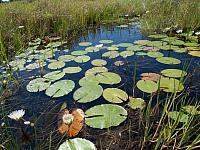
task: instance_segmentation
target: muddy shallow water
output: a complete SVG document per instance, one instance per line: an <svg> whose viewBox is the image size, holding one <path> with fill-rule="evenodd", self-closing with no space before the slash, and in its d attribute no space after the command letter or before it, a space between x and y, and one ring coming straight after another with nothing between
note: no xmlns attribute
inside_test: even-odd
<svg viewBox="0 0 200 150"><path fill-rule="evenodd" d="M73 93L79 88L78 81L84 76L86 71L92 67L91 60L97 59L101 59L104 52L109 51L106 49L102 49L101 51L87 54L91 58L88 62L84 63L69 62L65 63L65 67L74 67L79 66L83 69L80 73L72 74L66 74L62 79L74 80L76 86L68 95L58 98L51 98L44 94L46 92L35 93L31 93L26 90L26 87L30 80L29 77L34 76L40 76L39 68L29 72L23 71L18 72L20 76L20 81L21 85L19 91L13 96L8 99L6 103L6 110L10 111L20 109L25 109L26 113L24 119L29 120L35 123L36 132L32 127L24 126L25 132L28 136L27 138L23 138L21 130L13 130L15 135L19 137L18 139L22 146L22 149L29 149L35 147L39 149L48 149L50 138L52 143L52 149L56 149L62 140L62 136L59 135L57 131L57 114L63 102L67 102L67 109L81 108L85 111L90 108L96 105L109 103L102 96L96 100L88 103L81 104L73 100ZM103 58L107 62L106 68L111 72L117 73L121 76L122 80L119 84L109 85L102 85L103 89L110 87L120 88L126 92L129 96L140 97L144 98L148 103L149 99L149 94L145 94L135 86L136 82L140 79L140 74L143 73L153 72L158 73L164 69L182 69L189 64L188 73L190 77L185 84L185 88L190 92L190 96L199 98L200 84L196 82L200 75L199 71L200 61L198 57L191 56L186 53L179 53L171 51L159 50L167 57L173 57L181 60L181 64L175 65L168 65L157 62L156 59L146 56L139 56L135 55L125 58L119 56L113 59ZM132 110L127 106L127 102L119 104L128 110L129 115L126 121L121 124L117 127L102 130L90 128L86 124L78 137L82 137L91 141L97 145L98 149L136 149L139 144L140 136L138 131L134 131L138 125L138 112ZM62 55L70 54L73 50L83 50L85 49L77 44L80 42L88 41L95 45L99 44L99 41L104 39L109 40L113 40L114 42L110 44L105 44L109 46L109 45L121 43L132 43L137 40L150 39L143 35L138 24L132 25L127 28L110 27L112 28L103 27L97 28L95 32L88 31L87 36L81 37L79 41L77 41L69 48L69 52L64 52L61 47L60 50L55 52L55 59ZM125 63L123 66L115 66L114 62L119 60ZM45 66L44 69L44 74L52 71ZM11 126L19 126L15 121L11 121ZM119 51L122 51L126 48L120 47ZM166 93L162 93L162 97L165 97ZM136 74L136 79L133 78ZM129 132L131 128L133 131ZM36 141L32 139L37 139Z"/></svg>

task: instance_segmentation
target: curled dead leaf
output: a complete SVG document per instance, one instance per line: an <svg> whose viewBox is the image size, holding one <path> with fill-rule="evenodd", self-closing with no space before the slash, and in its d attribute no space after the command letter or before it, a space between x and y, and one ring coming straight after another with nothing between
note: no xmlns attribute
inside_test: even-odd
<svg viewBox="0 0 200 150"><path fill-rule="evenodd" d="M142 73L141 75L141 79L144 80L149 80L157 82L160 80L161 75L154 73Z"/></svg>

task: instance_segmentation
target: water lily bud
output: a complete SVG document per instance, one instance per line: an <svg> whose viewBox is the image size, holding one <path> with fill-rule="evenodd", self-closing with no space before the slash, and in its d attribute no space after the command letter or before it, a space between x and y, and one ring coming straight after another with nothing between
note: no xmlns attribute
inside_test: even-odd
<svg viewBox="0 0 200 150"><path fill-rule="evenodd" d="M64 114L62 118L64 123L67 124L71 124L72 123L74 118L72 114Z"/></svg>

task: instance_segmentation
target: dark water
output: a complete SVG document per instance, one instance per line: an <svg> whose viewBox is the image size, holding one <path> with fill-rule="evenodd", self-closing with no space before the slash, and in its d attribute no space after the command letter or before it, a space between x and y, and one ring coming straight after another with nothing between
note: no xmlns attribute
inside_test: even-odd
<svg viewBox="0 0 200 150"><path fill-rule="evenodd" d="M36 122L36 126L38 130L38 141L44 140L49 137L50 131L55 131L57 127L56 120L56 116L63 102L66 102L69 109L80 108L84 110L84 111L93 106L100 104L109 103L101 97L94 101L89 103L83 104L78 103L73 100L73 95L74 91L79 88L78 81L83 77L85 72L89 69L93 67L91 64L91 60L96 59L100 59L102 54L108 50L104 49L100 51L93 53L87 53L92 59L88 62L83 64L79 64L74 62L68 62L65 67L74 66L79 66L83 69L80 73L74 74L68 74L62 79L68 79L72 80L77 84L74 90L66 96L59 98L54 99L49 97L45 95L45 92L35 93L30 93L26 90L26 86L30 80L28 77L33 76L39 76L40 74L39 70L35 70L30 72L23 71L19 73L20 75L21 86L18 92L12 97L8 99L6 106L8 111L9 110L25 109L26 113L23 119L30 120ZM102 85L103 89L111 87L119 88L127 92L128 95L136 97L143 97L148 102L149 98L149 94L144 94L135 87L134 74L136 74L136 83L140 78L141 73L151 72L160 73L161 70L170 68L177 69L177 68L182 69L190 64L188 71L190 77L186 82L185 86L190 92L190 96L200 98L200 85L198 80L200 76L199 70L200 63L200 59L191 56L185 53L178 53L171 51L161 51L164 55L180 59L182 63L178 65L168 65L162 64L158 62L153 58L146 56L137 56L135 55L130 57L124 58L120 56L114 59L102 58L108 62L106 66L110 72L114 72L118 74L122 77L122 81L118 84L114 85ZM138 25L134 25L124 29L113 27L101 27L95 30L95 32L88 31L87 36L81 37L79 41L75 41L71 48L69 53L63 52L62 51L56 52L56 56L55 59L64 54L70 54L71 51L84 49L84 47L79 47L78 43L83 41L87 41L91 42L95 45L99 44L99 40L105 39L114 41L115 42L109 45L125 42L132 43L137 40L148 39L147 37L143 36ZM125 65L118 67L114 65L114 61L121 60L125 62ZM46 66L44 69L45 74L51 71ZM11 125L15 126L16 125L15 121L11 121ZM118 105L126 106L127 102ZM119 52L125 49L124 48L120 48ZM34 141L31 145L35 145ZM30 132L33 132L31 128ZM133 70L136 69L136 72Z"/></svg>

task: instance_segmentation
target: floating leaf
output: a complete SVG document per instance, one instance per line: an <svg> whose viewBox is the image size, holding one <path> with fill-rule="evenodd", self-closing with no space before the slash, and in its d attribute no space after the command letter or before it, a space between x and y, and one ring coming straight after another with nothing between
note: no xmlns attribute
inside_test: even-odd
<svg viewBox="0 0 200 150"><path fill-rule="evenodd" d="M100 59L96 59L91 62L92 65L100 67L106 65L108 63L104 60Z"/></svg>
<svg viewBox="0 0 200 150"><path fill-rule="evenodd" d="M43 78L37 78L33 80L29 82L29 83L26 88L28 90L26 91L33 92L39 92L45 90L50 86L51 82Z"/></svg>
<svg viewBox="0 0 200 150"><path fill-rule="evenodd" d="M82 86L87 86L89 84L98 85L99 83L99 81L98 81L96 76L85 76L87 77L83 77L83 78L79 80L79 85Z"/></svg>
<svg viewBox="0 0 200 150"><path fill-rule="evenodd" d="M105 44L109 44L114 42L111 40L100 40L99 43Z"/></svg>
<svg viewBox="0 0 200 150"><path fill-rule="evenodd" d="M144 52L137 52L136 55L139 56L146 56L148 54Z"/></svg>
<svg viewBox="0 0 200 150"><path fill-rule="evenodd" d="M107 49L111 51L116 51L120 49L118 47L110 46L112 47L107 47Z"/></svg>
<svg viewBox="0 0 200 150"><path fill-rule="evenodd" d="M127 116L127 111L122 107L117 105L111 104L101 104L103 105L98 105L91 108L86 111L85 114L86 119L85 120L87 125L91 127L96 128L102 129L105 128L109 128L113 126L117 126L122 123L122 122L126 120Z"/></svg>
<svg viewBox="0 0 200 150"><path fill-rule="evenodd" d="M131 43L119 43L118 46L121 47L130 47L134 45Z"/></svg>
<svg viewBox="0 0 200 150"><path fill-rule="evenodd" d="M75 91L73 96L74 100L78 101L80 103L85 103L93 101L97 99L102 95L103 89L100 85L91 84L87 84L87 85L80 88Z"/></svg>
<svg viewBox="0 0 200 150"><path fill-rule="evenodd" d="M94 144L88 140L80 138L73 138L75 139L70 139L65 142L61 144L58 150L96 150L96 148Z"/></svg>
<svg viewBox="0 0 200 150"><path fill-rule="evenodd" d="M90 42L82 42L78 44L80 45L78 46L85 46L83 47L90 46L93 44Z"/></svg>
<svg viewBox="0 0 200 150"><path fill-rule="evenodd" d="M76 56L81 56L87 54L87 51L81 50L76 50L78 51L74 51L70 54Z"/></svg>
<svg viewBox="0 0 200 150"><path fill-rule="evenodd" d="M139 89L144 92L148 93L152 93L157 91L158 89L158 85L154 82L150 80L139 80L136 85L137 85L138 89Z"/></svg>
<svg viewBox="0 0 200 150"><path fill-rule="evenodd" d="M99 73L106 72L108 72L108 69L105 67L94 67L90 69L85 72L85 76L93 76Z"/></svg>
<svg viewBox="0 0 200 150"><path fill-rule="evenodd" d="M151 52L155 52L159 51L159 48L153 47L145 47L144 50L147 51Z"/></svg>
<svg viewBox="0 0 200 150"><path fill-rule="evenodd" d="M148 80L155 81L155 82L159 81L161 76L159 74L153 73L142 73L141 75L141 79L144 80Z"/></svg>
<svg viewBox="0 0 200 150"><path fill-rule="evenodd" d="M69 62L74 60L75 58L75 56L71 55L63 55L61 56L60 57L59 55L58 60L64 62Z"/></svg>
<svg viewBox="0 0 200 150"><path fill-rule="evenodd" d="M169 44L167 42L159 41L151 41L147 43L147 46L155 47L159 46L163 46Z"/></svg>
<svg viewBox="0 0 200 150"><path fill-rule="evenodd" d="M179 64L182 62L180 60L172 57L160 57L156 59L158 62L165 64Z"/></svg>
<svg viewBox="0 0 200 150"><path fill-rule="evenodd" d="M160 52L149 52L148 51L147 56L155 58L163 57L164 55Z"/></svg>
<svg viewBox="0 0 200 150"><path fill-rule="evenodd" d="M178 80L173 78L161 77L159 84L160 82L160 89L161 89L166 92L170 92L172 93L177 92L181 92L184 88L183 84Z"/></svg>
<svg viewBox="0 0 200 150"><path fill-rule="evenodd" d="M190 42L192 43L187 42L189 43L185 43L184 46L191 47L198 47L200 45L197 43Z"/></svg>
<svg viewBox="0 0 200 150"><path fill-rule="evenodd" d="M172 45L176 45L180 46L185 44L185 42L180 40L175 40L171 42Z"/></svg>
<svg viewBox="0 0 200 150"><path fill-rule="evenodd" d="M188 54L193 56L200 57L200 51L189 51Z"/></svg>
<svg viewBox="0 0 200 150"><path fill-rule="evenodd" d="M189 114L194 115L200 115L200 111L198 111L199 106L196 106L189 105L182 107L183 111Z"/></svg>
<svg viewBox="0 0 200 150"><path fill-rule="evenodd" d="M114 65L117 66L123 66L124 64L124 62L122 61L118 61L114 62Z"/></svg>
<svg viewBox="0 0 200 150"><path fill-rule="evenodd" d="M144 46L138 45L132 45L134 46L130 46L125 49L128 51L139 51L144 49Z"/></svg>
<svg viewBox="0 0 200 150"><path fill-rule="evenodd" d="M107 57L111 59L114 58L118 57L119 55L120 54L116 51L107 51L109 52L104 52L106 53L102 54L103 57Z"/></svg>
<svg viewBox="0 0 200 150"><path fill-rule="evenodd" d="M80 63L84 63L89 61L90 59L90 57L86 55L82 55L84 56L79 56L74 59L75 62Z"/></svg>
<svg viewBox="0 0 200 150"><path fill-rule="evenodd" d="M58 119L59 120L58 123L58 129L61 134L68 133L66 134L70 137L73 137L77 135L78 135L78 134L82 128L84 124L84 114L83 110L79 109L77 109L73 110L71 114L69 112L67 109L62 110L59 114ZM71 119L71 122L67 120ZM70 122L68 125L67 121Z"/></svg>
<svg viewBox="0 0 200 150"><path fill-rule="evenodd" d="M132 51L122 51L124 52L120 52L120 56L125 57L123 58L134 55L134 52Z"/></svg>
<svg viewBox="0 0 200 150"><path fill-rule="evenodd" d="M95 47L91 46L93 47L88 47L84 50L87 52L97 52L101 49L96 47Z"/></svg>
<svg viewBox="0 0 200 150"><path fill-rule="evenodd" d="M183 77L187 75L187 72L184 71L179 69L164 69L166 70L162 70L161 73L161 74L165 76L170 77L178 78Z"/></svg>
<svg viewBox="0 0 200 150"><path fill-rule="evenodd" d="M189 118L188 115L187 115L182 112L174 111L172 111L168 113L169 118L170 118L176 121L181 122L187 122Z"/></svg>
<svg viewBox="0 0 200 150"><path fill-rule="evenodd" d="M75 83L73 81L69 80L61 80L57 82L56 82L49 87L46 91L46 95L50 96L51 97L60 97L66 95L74 89L75 85Z"/></svg>
<svg viewBox="0 0 200 150"><path fill-rule="evenodd" d="M146 45L151 41L147 40L138 40L133 43L135 44L142 45Z"/></svg>
<svg viewBox="0 0 200 150"><path fill-rule="evenodd" d="M108 88L103 91L103 96L105 99L106 100L112 103L121 103L127 100L128 98L128 97L127 93L120 89L114 88Z"/></svg>
<svg viewBox="0 0 200 150"><path fill-rule="evenodd" d="M141 98L137 98L129 97L129 101L128 106L132 108L133 110L140 109L142 110L143 109L146 107L146 102Z"/></svg>
<svg viewBox="0 0 200 150"><path fill-rule="evenodd" d="M113 84L117 84L121 82L121 78L118 74L110 72L102 72L104 73L100 73L96 75L98 81L103 84L108 84L112 85Z"/></svg>
<svg viewBox="0 0 200 150"><path fill-rule="evenodd" d="M53 70L63 68L65 65L65 63L61 61L56 61L51 63L48 65L49 70L50 69L55 69Z"/></svg>
<svg viewBox="0 0 200 150"><path fill-rule="evenodd" d="M168 37L166 36L168 35L161 34L157 34L155 35L151 35L147 37L153 38L160 39Z"/></svg>
<svg viewBox="0 0 200 150"><path fill-rule="evenodd" d="M49 73L45 75L44 74L44 78L48 80L53 82L54 81L61 79L63 76L64 78L65 73L61 71L54 71Z"/></svg>
<svg viewBox="0 0 200 150"><path fill-rule="evenodd" d="M80 67L66 67L68 68L64 68L63 71L64 72L68 74L72 74L81 72L82 68Z"/></svg>

